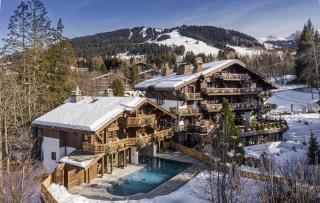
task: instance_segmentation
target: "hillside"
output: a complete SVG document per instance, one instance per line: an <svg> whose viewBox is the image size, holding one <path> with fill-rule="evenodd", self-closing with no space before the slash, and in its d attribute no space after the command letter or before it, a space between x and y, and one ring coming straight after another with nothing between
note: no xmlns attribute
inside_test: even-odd
<svg viewBox="0 0 320 203"><path fill-rule="evenodd" d="M189 51L192 51L197 54L201 53L217 55L219 49L223 49L229 46L253 49L257 48L262 49L263 47L256 39L248 35L233 30L229 30L212 26L187 26L183 26L162 30L154 28L136 27L131 29L127 28L109 32L100 33L93 35L79 37L71 39L71 43L75 49L78 56L87 58L99 55L117 55L122 53L137 54L150 54L165 53L171 51L173 51L179 55L182 55Z"/></svg>

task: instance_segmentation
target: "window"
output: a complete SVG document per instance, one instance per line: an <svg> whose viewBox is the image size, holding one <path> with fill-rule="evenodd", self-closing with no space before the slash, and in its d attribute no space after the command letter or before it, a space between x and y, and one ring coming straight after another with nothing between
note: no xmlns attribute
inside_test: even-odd
<svg viewBox="0 0 320 203"><path fill-rule="evenodd" d="M163 105L164 104L164 100L160 99L156 99L158 100L156 101L158 105Z"/></svg>
<svg viewBox="0 0 320 203"><path fill-rule="evenodd" d="M52 160L56 160L56 152L51 152L51 158Z"/></svg>

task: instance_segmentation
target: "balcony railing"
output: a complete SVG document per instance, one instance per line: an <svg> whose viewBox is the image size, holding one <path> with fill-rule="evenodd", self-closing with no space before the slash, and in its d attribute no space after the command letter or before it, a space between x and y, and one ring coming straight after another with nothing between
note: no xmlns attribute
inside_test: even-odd
<svg viewBox="0 0 320 203"><path fill-rule="evenodd" d="M98 144L84 143L83 146L83 150L86 152L97 154L101 153L105 153L109 151L108 147L111 147L111 150L114 151L118 149L118 148L122 148L128 146L133 146L137 143L138 139L142 138L145 143L148 143L154 141L163 139L170 138L171 134L171 128L168 129L156 132L155 133L139 137L127 138L114 140L109 142L108 144Z"/></svg>
<svg viewBox="0 0 320 203"><path fill-rule="evenodd" d="M201 93L183 93L182 95L182 99L187 100L202 100Z"/></svg>
<svg viewBox="0 0 320 203"><path fill-rule="evenodd" d="M210 112L219 112L221 110L222 104L202 104L201 106L203 110Z"/></svg>
<svg viewBox="0 0 320 203"><path fill-rule="evenodd" d="M129 117L126 119L126 123L127 127L137 127L142 125L145 124L148 119L155 120L156 120L156 115L154 114L150 115L144 116L131 117Z"/></svg>
<svg viewBox="0 0 320 203"><path fill-rule="evenodd" d="M254 102L245 102L241 103L231 103L231 106L232 110L240 110L255 109L259 108L259 107L258 103ZM221 110L222 106L222 104L202 104L202 109L209 112L219 112Z"/></svg>
<svg viewBox="0 0 320 203"><path fill-rule="evenodd" d="M184 109L170 108L171 112L178 116L197 116L202 115L202 112L197 108L188 108Z"/></svg>
<svg viewBox="0 0 320 203"><path fill-rule="evenodd" d="M222 79L228 81L243 81L251 79L249 78L251 77L247 74L242 74L226 73L222 73L221 78Z"/></svg>
<svg viewBox="0 0 320 203"><path fill-rule="evenodd" d="M200 134L205 134L209 133L212 129L216 127L214 124L210 124L210 122L208 121L202 121L198 122L194 124L188 124L188 128L187 126L188 131Z"/></svg>
<svg viewBox="0 0 320 203"><path fill-rule="evenodd" d="M267 104L263 104L262 109L265 110L272 110L277 108L277 105L275 104L265 103Z"/></svg>
<svg viewBox="0 0 320 203"><path fill-rule="evenodd" d="M260 88L202 88L203 92L208 95L233 95L250 94L258 94L262 92L262 89Z"/></svg>
<svg viewBox="0 0 320 203"><path fill-rule="evenodd" d="M255 109L259 108L259 104L256 102L245 102L241 103L231 103L232 110L240 110Z"/></svg>
<svg viewBox="0 0 320 203"><path fill-rule="evenodd" d="M288 130L288 126L287 126L286 122L279 121L277 122L271 122L265 121L268 123L264 124L261 124L255 128L244 129L242 126L241 138L242 137L246 137L255 136L272 134L277 133L282 133Z"/></svg>

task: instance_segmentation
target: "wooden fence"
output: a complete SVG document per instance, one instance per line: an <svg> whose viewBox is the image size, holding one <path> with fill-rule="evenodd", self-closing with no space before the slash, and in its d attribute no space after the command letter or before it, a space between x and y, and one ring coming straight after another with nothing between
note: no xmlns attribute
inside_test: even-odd
<svg viewBox="0 0 320 203"><path fill-rule="evenodd" d="M42 182L41 187L41 196L42 200L46 203L58 203L58 201L53 197L48 188L53 182L53 177L54 176L50 175Z"/></svg>
<svg viewBox="0 0 320 203"><path fill-rule="evenodd" d="M180 151L185 154L198 160L203 163L204 163L209 167L214 170L217 170L226 173L230 172L229 171L229 167L225 164L215 160L210 156L191 148L181 145L176 143L170 142L169 147ZM274 184L288 185L292 182L285 178L281 177L256 173L248 171L240 170L239 175L241 176L240 177L249 179L254 180L266 182L271 182Z"/></svg>

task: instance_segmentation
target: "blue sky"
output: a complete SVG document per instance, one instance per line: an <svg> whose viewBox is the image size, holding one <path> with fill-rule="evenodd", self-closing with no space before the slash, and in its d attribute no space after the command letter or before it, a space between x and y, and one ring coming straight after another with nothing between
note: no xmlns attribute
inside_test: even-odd
<svg viewBox="0 0 320 203"><path fill-rule="evenodd" d="M44 0L45 5L53 22L62 17L65 27L65 36L70 37L81 36L100 32L109 31L121 28L140 26L147 26L166 28L184 24L209 25L218 26L236 30L257 37L265 37L269 34L275 34L281 37L285 37L296 30L301 28L308 18L311 18L316 27L320 28L320 0L156 0L51 0ZM0 38L4 38L10 16L13 12L13 10L22 0L0 0Z"/></svg>

